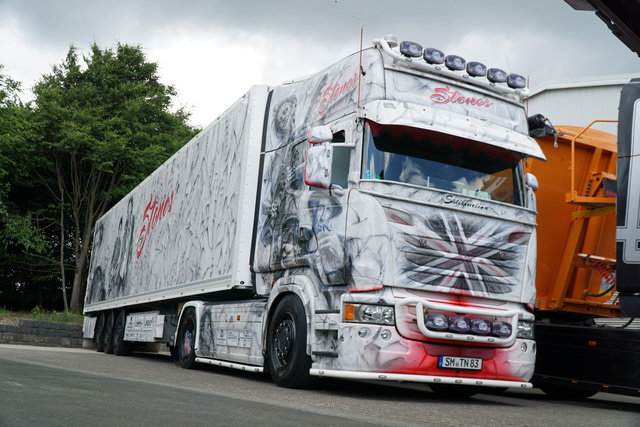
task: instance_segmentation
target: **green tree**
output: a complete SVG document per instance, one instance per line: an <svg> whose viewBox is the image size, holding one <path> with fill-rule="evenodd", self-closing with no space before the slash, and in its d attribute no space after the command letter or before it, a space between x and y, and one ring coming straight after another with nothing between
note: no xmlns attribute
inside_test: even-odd
<svg viewBox="0 0 640 427"><path fill-rule="evenodd" d="M176 95L175 88L160 83L157 63L148 62L141 47L119 43L114 49L102 49L93 43L89 54L80 56L77 48L72 45L63 63L54 67L51 73L42 77L35 87L34 116L37 137L33 141L37 158L34 173L40 186L46 189L57 215L50 218L49 237L56 252L49 256L58 260L63 294L67 286L67 266L72 265L70 311L80 312L83 304L92 236L96 219L136 185L194 135L196 131L187 124L188 114L183 108L171 111L172 98Z"/></svg>
<svg viewBox="0 0 640 427"><path fill-rule="evenodd" d="M24 256L26 252L36 255L46 252L47 243L32 222L32 218L37 217L31 210L33 198L23 196L27 194L19 189L28 189L29 171L33 157L32 148L27 142L33 135L33 129L31 125L29 106L22 103L19 98L20 84L2 72L4 67L0 64L0 292L3 305L11 306L17 304L17 308L23 308L17 300L24 301L28 290L27 282L41 281L42 277L39 273L44 265L41 258ZM35 299L43 294L33 293Z"/></svg>
<svg viewBox="0 0 640 427"><path fill-rule="evenodd" d="M29 161L31 154L29 149L25 142L30 133L27 107L23 105L18 96L20 92L20 84L2 72L4 67L0 64L0 222L2 226L0 232L4 248L11 243L21 244L31 247L31 228L29 224L29 219L16 213L9 199L12 182L20 181L28 175L28 168L24 168Z"/></svg>

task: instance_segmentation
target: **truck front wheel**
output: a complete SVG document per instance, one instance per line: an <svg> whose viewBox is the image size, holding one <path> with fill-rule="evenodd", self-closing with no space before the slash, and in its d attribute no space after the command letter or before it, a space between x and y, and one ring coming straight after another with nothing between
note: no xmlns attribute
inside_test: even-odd
<svg viewBox="0 0 640 427"><path fill-rule="evenodd" d="M311 387L318 379L310 375L311 359L306 350L307 325L304 308L299 298L294 295L287 295L277 305L271 318L268 331L268 349L267 362L270 373L275 383L279 386L291 388L302 388Z"/></svg>
<svg viewBox="0 0 640 427"><path fill-rule="evenodd" d="M191 369L195 364L195 345L197 329L197 318L195 310L192 308L187 308L184 313L181 319L178 331L178 339L176 344L178 360L182 368Z"/></svg>

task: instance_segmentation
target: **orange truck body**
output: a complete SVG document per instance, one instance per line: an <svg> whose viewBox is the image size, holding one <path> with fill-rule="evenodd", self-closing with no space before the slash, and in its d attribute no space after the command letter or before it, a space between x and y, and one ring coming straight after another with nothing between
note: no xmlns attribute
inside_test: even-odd
<svg viewBox="0 0 640 427"><path fill-rule="evenodd" d="M538 251L536 284L537 290L536 311L544 311L580 313L595 316L620 317L620 309L613 286L615 282L616 237L615 186L617 151L616 136L589 127L583 128L568 126L555 126L558 134L537 139L547 158L546 162L529 158L526 170L538 178L539 187L536 192L538 216Z"/></svg>

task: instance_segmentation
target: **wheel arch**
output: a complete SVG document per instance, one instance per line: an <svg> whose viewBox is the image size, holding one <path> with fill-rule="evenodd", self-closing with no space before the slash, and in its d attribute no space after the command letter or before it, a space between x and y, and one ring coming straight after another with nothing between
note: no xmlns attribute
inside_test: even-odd
<svg viewBox="0 0 640 427"><path fill-rule="evenodd" d="M176 342L178 338L179 330L183 316L187 309L193 308L195 312L196 316L196 326L195 349L196 354L197 356L200 342L200 327L204 304L204 301L189 301L184 304L180 310L180 314L178 318L177 327L174 335L172 340L174 347L177 343Z"/></svg>
<svg viewBox="0 0 640 427"><path fill-rule="evenodd" d="M311 344L313 341L313 314L315 310L315 296L311 293L315 288L312 281L306 276L288 276L277 281L274 285L269 295L265 320L262 325L262 342L266 344L268 342L268 331L273 313L280 301L286 296L292 294L296 295L300 300L304 308L307 328L306 347L307 354L311 356ZM263 346L263 354L265 357L268 350L267 345ZM265 367L266 365L266 357L265 359Z"/></svg>

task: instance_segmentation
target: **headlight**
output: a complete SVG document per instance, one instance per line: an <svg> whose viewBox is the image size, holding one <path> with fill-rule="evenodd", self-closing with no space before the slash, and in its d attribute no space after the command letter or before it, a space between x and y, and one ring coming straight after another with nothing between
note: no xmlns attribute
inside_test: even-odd
<svg viewBox="0 0 640 427"><path fill-rule="evenodd" d="M362 304L346 304L344 312L344 320L348 322L368 323L388 325L393 325L395 320L394 308L390 306L386 306Z"/></svg>
<svg viewBox="0 0 640 427"><path fill-rule="evenodd" d="M534 337L534 330L533 323L529 322L522 321L518 321L517 337L519 338L528 339L533 339Z"/></svg>

